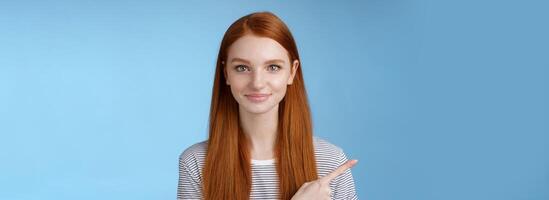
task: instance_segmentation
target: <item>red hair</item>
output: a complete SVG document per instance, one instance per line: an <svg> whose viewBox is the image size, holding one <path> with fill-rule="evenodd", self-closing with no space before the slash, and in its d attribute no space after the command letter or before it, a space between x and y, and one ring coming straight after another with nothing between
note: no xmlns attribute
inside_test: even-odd
<svg viewBox="0 0 549 200"><path fill-rule="evenodd" d="M226 32L221 43L216 65L210 113L208 146L205 165L202 172L203 178L203 195L205 199L249 199L251 187L251 166L249 152L246 139L239 124L239 115L238 104L232 95L229 85L225 84L226 80L222 63L227 57L228 48L238 39L247 34L273 39L286 49L291 63L295 60L300 60L294 38L286 25L275 15L269 12L258 12L244 16L233 23ZM290 199L305 182L312 181L318 178L314 153L312 123L301 67L298 67L292 84L287 86L286 94L279 104L279 116L276 142L274 151L279 183L279 198L284 199Z"/></svg>

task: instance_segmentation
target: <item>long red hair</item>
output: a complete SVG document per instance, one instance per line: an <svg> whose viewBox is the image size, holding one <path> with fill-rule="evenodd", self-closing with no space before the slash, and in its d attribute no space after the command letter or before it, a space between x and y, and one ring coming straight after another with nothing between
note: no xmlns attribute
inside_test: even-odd
<svg viewBox="0 0 549 200"><path fill-rule="evenodd" d="M222 63L227 57L228 48L238 39L247 34L270 38L276 41L286 49L291 63L296 59L300 61L296 44L291 33L286 25L275 15L269 12L258 12L244 16L233 23L226 32L221 43L216 65L210 112L208 148L205 165L202 172L203 178L203 198L208 199L249 199L251 188L251 166L249 152L246 139L239 124L239 115L238 104L232 95L229 85L225 84L226 80L224 76ZM279 183L279 194L281 199L290 199L304 183L318 179L314 151L311 115L300 64L297 70L292 84L287 86L286 94L279 104L278 132L274 151Z"/></svg>

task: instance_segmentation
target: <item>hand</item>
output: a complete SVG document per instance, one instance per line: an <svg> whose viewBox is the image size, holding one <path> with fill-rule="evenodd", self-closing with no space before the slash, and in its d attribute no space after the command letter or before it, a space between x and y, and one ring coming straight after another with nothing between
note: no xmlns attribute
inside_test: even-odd
<svg viewBox="0 0 549 200"><path fill-rule="evenodd" d="M327 200L331 199L331 189L329 185L330 181L334 179L339 175L344 173L348 169L354 166L359 160L349 160L329 174L314 181L307 182L303 184L292 198L292 200L307 200L311 199L320 200Z"/></svg>

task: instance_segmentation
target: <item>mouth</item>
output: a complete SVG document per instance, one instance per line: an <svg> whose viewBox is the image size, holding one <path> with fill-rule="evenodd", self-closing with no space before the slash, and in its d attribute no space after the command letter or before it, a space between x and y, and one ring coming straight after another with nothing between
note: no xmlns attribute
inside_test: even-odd
<svg viewBox="0 0 549 200"><path fill-rule="evenodd" d="M245 95L247 99L251 101L251 102L258 103L265 101L272 95L270 94L248 94L250 95Z"/></svg>

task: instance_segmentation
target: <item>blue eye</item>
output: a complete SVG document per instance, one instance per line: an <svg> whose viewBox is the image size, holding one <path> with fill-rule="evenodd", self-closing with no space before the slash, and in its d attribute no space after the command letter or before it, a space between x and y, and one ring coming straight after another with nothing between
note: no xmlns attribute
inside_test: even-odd
<svg viewBox="0 0 549 200"><path fill-rule="evenodd" d="M281 67L277 65L269 65L268 68L270 71L279 71Z"/></svg>
<svg viewBox="0 0 549 200"><path fill-rule="evenodd" d="M235 68L235 69L237 72L241 72L246 70L249 68L247 66L241 65L237 65Z"/></svg>

